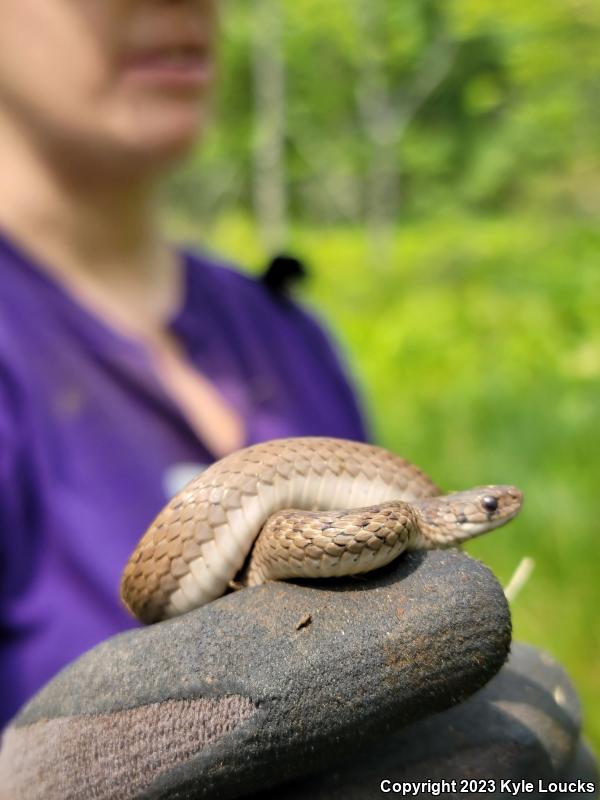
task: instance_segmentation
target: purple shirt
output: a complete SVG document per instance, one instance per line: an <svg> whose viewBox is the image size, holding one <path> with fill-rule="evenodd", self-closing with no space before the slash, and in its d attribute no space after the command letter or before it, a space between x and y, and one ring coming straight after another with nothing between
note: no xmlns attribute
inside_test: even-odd
<svg viewBox="0 0 600 800"><path fill-rule="evenodd" d="M191 473L215 460L158 381L143 346L116 333L84 308L12 244L0 237L0 729L26 699L71 660L100 641L135 624L119 601L120 573L138 539L165 502ZM282 436L325 435L365 439L365 429L352 391L327 337L316 322L291 301L271 295L259 282L204 257L183 254L187 289L183 306L170 325L189 358L232 404L247 424L247 444Z"/></svg>

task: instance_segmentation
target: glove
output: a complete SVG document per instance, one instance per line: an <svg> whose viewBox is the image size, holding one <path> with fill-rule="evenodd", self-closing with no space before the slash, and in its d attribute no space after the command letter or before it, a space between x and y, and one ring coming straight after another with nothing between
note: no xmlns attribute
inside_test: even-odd
<svg viewBox="0 0 600 800"><path fill-rule="evenodd" d="M509 797L530 798L596 797L599 783L598 763L589 746L581 736L581 709L577 695L565 671L547 654L525 644L514 643L508 661L489 683L470 698L441 713L434 714L400 729L364 749L359 759L342 759L322 774L299 780L260 795L260 800L340 800L406 796L455 798L476 797L505 798Z"/></svg>
<svg viewBox="0 0 600 800"><path fill-rule="evenodd" d="M237 592L174 620L121 634L99 645L65 669L25 706L4 733L0 758L0 797L4 800L84 798L236 798L273 788L273 797L334 796L326 786L346 759L345 773L372 765L372 775L357 795L338 791L336 797L381 797L382 764L392 780L403 774L400 766L393 775L389 761L377 761L390 750L393 765L401 763L411 723L434 726L417 758L436 757L438 712L459 702L487 683L505 661L510 643L510 615L500 586L486 568L458 551L414 552L372 575L335 581L273 583ZM326 777L306 778L308 791L288 783L321 772Z"/></svg>

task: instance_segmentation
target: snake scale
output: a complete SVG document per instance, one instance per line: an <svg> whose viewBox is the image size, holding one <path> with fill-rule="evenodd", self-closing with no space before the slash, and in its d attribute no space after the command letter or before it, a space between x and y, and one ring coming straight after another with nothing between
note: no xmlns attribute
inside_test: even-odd
<svg viewBox="0 0 600 800"><path fill-rule="evenodd" d="M274 440L242 449L218 461L197 476L168 503L144 534L126 565L121 582L121 597L132 613L144 623L152 623L190 611L224 594L242 569L242 584L253 586L272 579L339 576L367 572L387 564L405 550L451 547L506 523L519 512L523 494L513 486L485 486L446 495L424 472L408 461L378 446L318 436Z"/></svg>

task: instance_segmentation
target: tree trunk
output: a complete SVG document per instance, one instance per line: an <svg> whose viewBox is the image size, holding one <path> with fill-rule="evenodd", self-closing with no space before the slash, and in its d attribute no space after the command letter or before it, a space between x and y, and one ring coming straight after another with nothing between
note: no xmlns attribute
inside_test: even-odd
<svg viewBox="0 0 600 800"><path fill-rule="evenodd" d="M263 241L269 252L285 249L288 232L285 157L286 97L283 32L283 16L281 0L253 0L253 48L252 59L254 106L254 138L252 188L254 210Z"/></svg>
<svg viewBox="0 0 600 800"><path fill-rule="evenodd" d="M394 231L401 211L401 187L400 148L407 129L422 105L448 74L453 62L454 45L441 33L431 41L413 78L399 88L392 87L390 77L382 60L376 57L365 58L356 88L356 101L362 127L370 146L370 158L365 187L365 215L373 263L384 267L391 262ZM359 16L362 29L367 37L377 40L379 16L382 10L381 0L359 0ZM376 47L373 51L379 53L383 50Z"/></svg>
<svg viewBox="0 0 600 800"><path fill-rule="evenodd" d="M398 149L397 111L385 66L378 57L364 57L356 88L357 105L362 127L370 146L369 162L365 182L365 220L370 243L372 262L379 266L385 266L392 257L393 232L400 209L400 175ZM378 23L381 10L381 0L359 0L359 22L364 35L371 41L378 39ZM374 48L375 52L380 52L379 48Z"/></svg>

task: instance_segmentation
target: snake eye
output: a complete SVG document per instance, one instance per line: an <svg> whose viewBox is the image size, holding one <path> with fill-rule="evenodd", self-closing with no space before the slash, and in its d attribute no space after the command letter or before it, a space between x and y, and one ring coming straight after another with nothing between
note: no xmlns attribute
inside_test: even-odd
<svg viewBox="0 0 600 800"><path fill-rule="evenodd" d="M482 501L482 504L485 510L489 512L493 512L497 510L498 506L498 499L492 496L485 496Z"/></svg>

